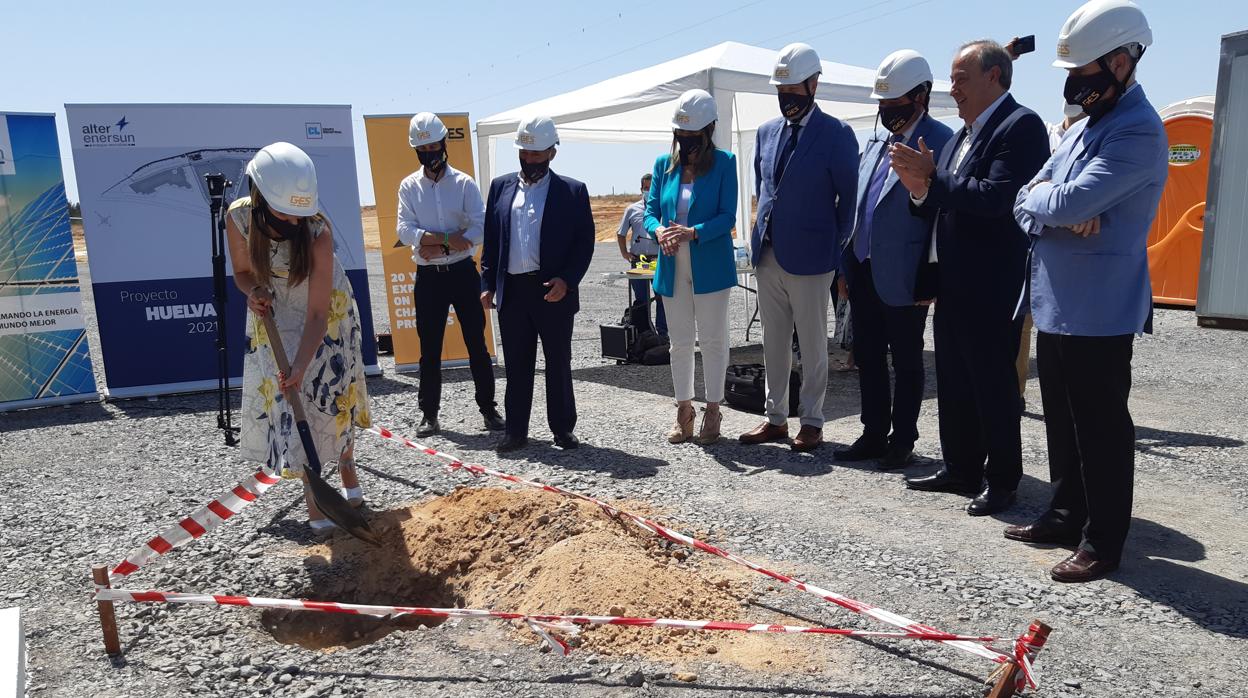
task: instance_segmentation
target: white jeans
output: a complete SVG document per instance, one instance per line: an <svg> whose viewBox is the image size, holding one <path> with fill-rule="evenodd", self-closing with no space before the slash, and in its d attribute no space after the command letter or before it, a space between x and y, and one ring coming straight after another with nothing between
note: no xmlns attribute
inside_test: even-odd
<svg viewBox="0 0 1248 698"><path fill-rule="evenodd" d="M718 403L724 400L725 377L729 359L728 331L731 288L711 293L694 294L689 249L687 243L681 245L676 256L673 296L663 300L669 331L671 368L676 401L692 400L694 396L694 358L695 336L702 355L705 398L708 403Z"/></svg>

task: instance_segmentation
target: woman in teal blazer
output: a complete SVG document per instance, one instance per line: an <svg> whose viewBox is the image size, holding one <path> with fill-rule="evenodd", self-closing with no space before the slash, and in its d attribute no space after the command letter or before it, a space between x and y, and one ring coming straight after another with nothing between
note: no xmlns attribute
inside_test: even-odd
<svg viewBox="0 0 1248 698"><path fill-rule="evenodd" d="M653 284L656 295L663 296L668 321L673 385L678 406L676 422L668 436L669 443L681 443L693 437L694 355L695 341L702 352L707 406L696 443L713 444L720 436L720 403L723 399L728 356L728 312L731 289L737 284L732 237L738 194L734 155L714 147L712 137L718 112L712 96L703 90L690 90L681 96L672 122L674 135L671 152L656 159L652 184L646 200L645 229L662 247Z"/></svg>

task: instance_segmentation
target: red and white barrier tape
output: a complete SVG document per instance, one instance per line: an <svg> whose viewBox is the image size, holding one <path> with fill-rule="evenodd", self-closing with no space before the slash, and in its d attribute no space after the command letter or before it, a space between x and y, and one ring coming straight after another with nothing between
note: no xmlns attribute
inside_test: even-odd
<svg viewBox="0 0 1248 698"><path fill-rule="evenodd" d="M548 630L566 630L575 624L674 627L708 630L736 630L750 632L781 632L917 639L941 642L995 662L1017 664L1021 671L1020 683L1037 687L1030 661L1043 644L1027 634L1016 640L1011 655L987 646L999 638L955 635L923 625L904 617L768 569L742 557L592 497L473 464L418 443L376 425L366 430L402 445L448 461L451 470L465 469L475 476L487 475L520 485L592 503L614 518L623 517L655 536L721 557L846 609L905 630L897 633L757 624L608 617L533 616L467 609L425 609L337 604L247 597L148 592L131 592L109 589L96 590L99 601L135 601L264 606L377 615L409 614L448 617L490 617L521 620L559 651L566 653L567 646ZM159 534L131 553L110 572L110 582L120 582L154 558L199 538L248 506L281 479L272 471L263 467L225 494ZM377 613L366 609L384 609Z"/></svg>
<svg viewBox="0 0 1248 698"><path fill-rule="evenodd" d="M452 470L464 469L476 476L486 475L524 486L554 493L592 503L614 518L621 516L654 535L731 561L773 579L851 611L903 629L908 633L954 636L897 614L770 570L754 562L710 544L661 525L651 520L614 507L598 499L551 485L528 480L476 464L468 464L455 457L406 438L382 427L375 425L365 430L384 438L448 461ZM1017 663L1015 656L998 651L974 640L947 639L939 641L998 663ZM1032 688L1036 686L1029 666L1021 666Z"/></svg>
<svg viewBox="0 0 1248 698"><path fill-rule="evenodd" d="M1041 633L1038 623L1032 623L1029 627L1028 632L1018 638L1014 644L1014 663L1019 667L1021 674L1016 677L1015 690L1021 693L1027 685L1034 689L1038 687L1038 681L1035 677L1031 662L1047 642L1047 633Z"/></svg>
<svg viewBox="0 0 1248 698"><path fill-rule="evenodd" d="M569 648L566 643L548 635L547 631L576 634L578 626L607 626L650 627L704 631L730 631L755 633L806 634L903 640L991 642L997 638L954 635L935 632L889 632L848 629L718 621L614 616L584 616L527 614L480 609L371 605L270 598L97 588L95 596L96 601L191 604L225 606L243 606L383 617L395 617L407 615L438 618L483 618L499 620L520 620L540 630L539 634L557 651L566 654Z"/></svg>
<svg viewBox="0 0 1248 698"><path fill-rule="evenodd" d="M244 509L270 488L281 481L272 470L261 468L238 484L228 493L210 502L205 506L165 530L131 553L110 572L110 580L114 583L122 581L152 559L184 545L204 535Z"/></svg>

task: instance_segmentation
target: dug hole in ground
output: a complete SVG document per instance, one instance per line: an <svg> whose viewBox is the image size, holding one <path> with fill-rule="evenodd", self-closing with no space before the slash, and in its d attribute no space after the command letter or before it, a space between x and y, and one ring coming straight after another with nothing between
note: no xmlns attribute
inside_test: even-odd
<svg viewBox="0 0 1248 698"><path fill-rule="evenodd" d="M685 548L668 544L607 516L598 507L548 493L487 487L457 489L453 493L373 516L371 522L383 543L378 549L341 534L326 543L286 552L302 558L312 584L297 595L320 601L428 607L469 607L530 614L603 615L793 624L795 620L752 605L763 589L750 573L713 557L693 555ZM835 659L841 639L610 626L586 627L568 641L577 651L608 655L636 655L678 664L711 659L761 671L825 670ZM327 651L369 644L390 633L440 624L441 619L409 616L392 619L268 609L260 615L263 626L278 642ZM517 621L506 639L518 643L537 643L537 638ZM650 514L646 506L629 503L627 509Z"/></svg>

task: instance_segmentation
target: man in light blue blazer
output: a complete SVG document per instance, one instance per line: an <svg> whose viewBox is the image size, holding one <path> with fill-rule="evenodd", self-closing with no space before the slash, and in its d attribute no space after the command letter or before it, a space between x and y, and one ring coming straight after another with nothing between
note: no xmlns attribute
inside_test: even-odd
<svg viewBox="0 0 1248 698"><path fill-rule="evenodd" d="M938 153L952 134L952 129L927 115L933 76L927 60L915 50L903 49L888 55L880 65L871 97L880 100L879 121L889 133L888 138L873 137L863 154L859 166L856 222L841 255L852 310L853 354L858 367L863 435L851 446L834 452L837 460L856 461L879 459L880 470L894 470L908 464L918 433L917 422L925 385L923 351L928 305L936 289L922 282L920 271L929 272L927 254L932 224L911 214L908 192L890 166L889 145L900 142L917 149L919 140ZM895 385L891 392L888 358L891 353Z"/></svg>
<svg viewBox="0 0 1248 698"><path fill-rule="evenodd" d="M1139 60L1153 37L1142 10L1127 0L1094 0L1073 13L1060 33L1055 66L1067 69L1066 102L1080 105L1090 118L1073 126L1031 184L1018 192L1014 216L1033 240L1028 286L1020 303L1020 313L1028 302L1038 333L1037 350L1053 495L1048 511L1032 524L1006 528L1005 537L1026 542L1079 545L1075 552L1050 571L1054 580L1066 582L1087 582L1118 568L1131 517L1135 434L1128 406L1134 335L1151 331L1152 303L1146 246L1148 235L1166 179L1168 142L1161 120L1132 75Z"/></svg>
<svg viewBox="0 0 1248 698"><path fill-rule="evenodd" d="M795 327L802 354L802 380L799 403L800 429L792 444L793 451L810 451L822 443L823 403L827 385L827 307L833 271L839 266L840 240L852 226L856 196L858 144L851 128L815 106L815 93L822 65L813 48L801 43L786 46L779 54L770 84L776 85L782 116L760 126L757 133L755 174L758 215L751 235L753 263L757 271L759 311L764 328L764 358L766 369L766 421L740 437L741 443L754 444L788 439L788 388L792 359L791 341Z"/></svg>

